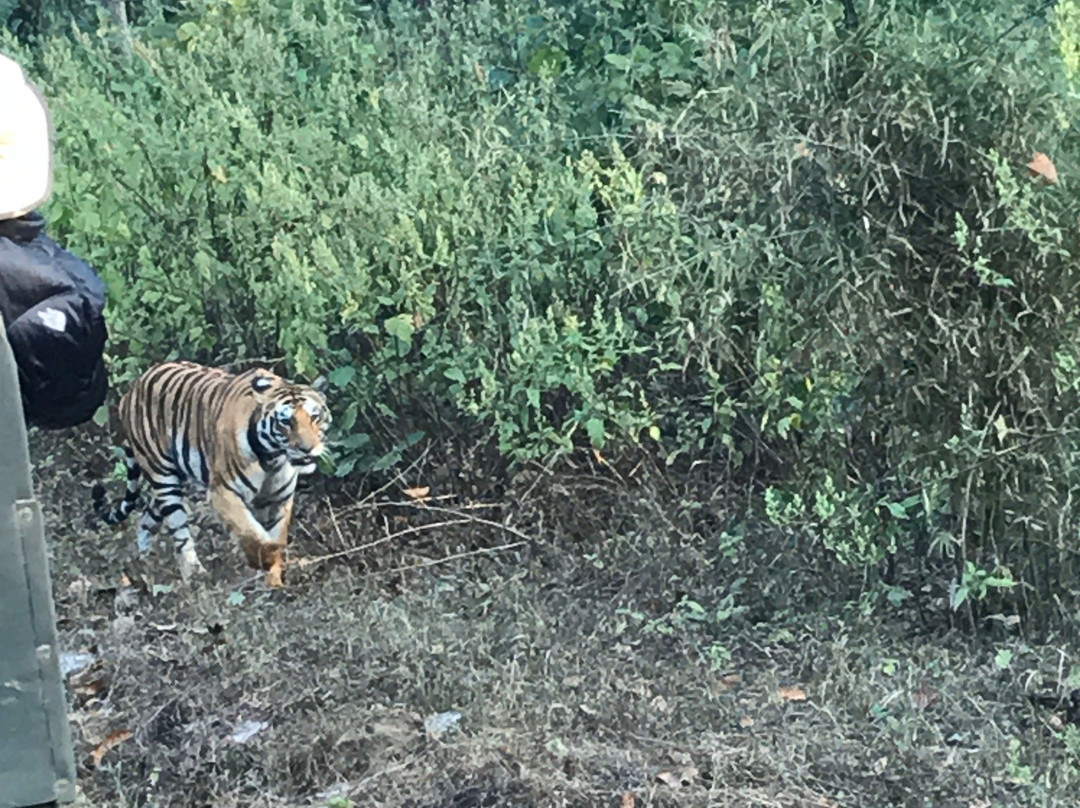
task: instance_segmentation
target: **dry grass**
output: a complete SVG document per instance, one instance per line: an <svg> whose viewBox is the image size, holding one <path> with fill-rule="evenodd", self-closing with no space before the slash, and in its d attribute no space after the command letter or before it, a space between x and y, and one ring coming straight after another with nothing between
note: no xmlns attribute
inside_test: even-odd
<svg viewBox="0 0 1080 808"><path fill-rule="evenodd" d="M36 435L34 455L54 560L54 586L64 648L94 654L96 664L68 679L84 799L93 806L242 806L361 805L421 808L500 806L760 806L782 808L929 806L1073 805L1079 778L1069 741L1049 708L1033 706L1026 693L1065 690L1072 650L1065 642L1032 647L1013 637L977 643L940 628L914 629L907 611L866 618L838 606L811 606L799 560L760 537L724 556L717 519L685 518L655 475L521 474L501 496L514 507L464 508L460 499L434 500L444 511L420 508L398 489L424 481L419 474L374 496L339 490L329 499L319 484L301 495L294 553L321 562L292 566L286 591L266 591L211 519L200 513L200 546L211 577L185 589L165 549L141 565L134 560L132 539L85 527L89 485L106 464L100 438ZM722 621L690 621L678 604L687 596L710 611L724 601L737 577L747 578L734 602L751 608ZM425 718L451 709L462 713L458 727L441 735L425 730ZM132 731L93 766L91 755L113 732ZM248 721L262 728L244 742L229 738ZM993 663L999 646L1014 654L1004 671Z"/></svg>

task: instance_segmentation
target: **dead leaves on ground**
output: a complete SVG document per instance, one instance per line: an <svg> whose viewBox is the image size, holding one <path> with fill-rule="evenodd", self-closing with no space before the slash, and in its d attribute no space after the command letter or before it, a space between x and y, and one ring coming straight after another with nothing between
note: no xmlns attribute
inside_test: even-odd
<svg viewBox="0 0 1080 808"><path fill-rule="evenodd" d="M925 711L939 700L941 694L937 689L924 682L913 694L913 701L916 708L921 711Z"/></svg>
<svg viewBox="0 0 1080 808"><path fill-rule="evenodd" d="M93 767L97 768L106 754L112 749L129 739L133 737L133 732L128 729L113 731L102 741L95 747L90 756Z"/></svg>
<svg viewBox="0 0 1080 808"><path fill-rule="evenodd" d="M804 689L796 684L791 686L782 686L779 690L779 694L782 700L786 702L799 702L806 701L808 697Z"/></svg>
<svg viewBox="0 0 1080 808"><path fill-rule="evenodd" d="M657 773L656 779L665 784L675 792L685 786L692 785L700 773L688 754L680 752L673 752L669 756L674 765Z"/></svg>

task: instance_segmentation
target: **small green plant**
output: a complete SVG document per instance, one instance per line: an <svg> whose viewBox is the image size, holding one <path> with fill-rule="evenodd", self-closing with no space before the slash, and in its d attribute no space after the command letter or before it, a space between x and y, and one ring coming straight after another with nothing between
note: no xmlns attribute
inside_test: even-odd
<svg viewBox="0 0 1080 808"><path fill-rule="evenodd" d="M1007 668L1012 664L1013 657L1013 653L1010 649L1000 648L995 655L995 665L999 670L1003 670Z"/></svg>
<svg viewBox="0 0 1080 808"><path fill-rule="evenodd" d="M1009 760L1007 766L1008 780L1018 785L1030 785L1035 781L1031 767L1022 762L1023 743L1017 738L1011 738L1009 742Z"/></svg>
<svg viewBox="0 0 1080 808"><path fill-rule="evenodd" d="M642 633L646 635L679 636L689 638L697 644L713 670L722 670L730 664L732 657L731 650L719 639L723 632L723 626L731 619L746 611L746 607L736 604L735 599L745 580L737 578L732 584L728 593L714 607L707 607L685 596L670 612L659 617L650 619L643 612L620 608L617 613L630 619L639 626Z"/></svg>
<svg viewBox="0 0 1080 808"><path fill-rule="evenodd" d="M968 600L980 601L985 600L991 591L1011 589L1016 586L1016 582L1007 568L1001 568L995 573L979 567L973 562L967 561L964 565L959 584L954 580L950 593L950 606L955 611Z"/></svg>

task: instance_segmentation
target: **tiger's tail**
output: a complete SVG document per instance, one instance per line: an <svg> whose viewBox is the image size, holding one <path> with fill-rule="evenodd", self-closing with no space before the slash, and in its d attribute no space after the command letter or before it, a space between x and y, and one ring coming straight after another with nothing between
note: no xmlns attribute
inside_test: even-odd
<svg viewBox="0 0 1080 808"><path fill-rule="evenodd" d="M124 521L137 506L140 499L140 484L141 470L131 449L125 446L125 461L127 470L126 489L123 498L110 508L107 500L105 486L100 482L95 484L91 493L94 511L98 519L109 525L114 525Z"/></svg>

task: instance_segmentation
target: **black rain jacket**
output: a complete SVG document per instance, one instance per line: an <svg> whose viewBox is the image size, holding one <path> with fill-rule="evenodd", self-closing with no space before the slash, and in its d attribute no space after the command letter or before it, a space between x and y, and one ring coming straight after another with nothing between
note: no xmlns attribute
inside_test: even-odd
<svg viewBox="0 0 1080 808"><path fill-rule="evenodd" d="M104 316L106 285L88 264L64 249L46 235L43 217L32 213L16 219L0 221L0 310L17 366L26 423L50 430L79 425L90 420L107 395L108 381L103 355L107 332Z"/></svg>

